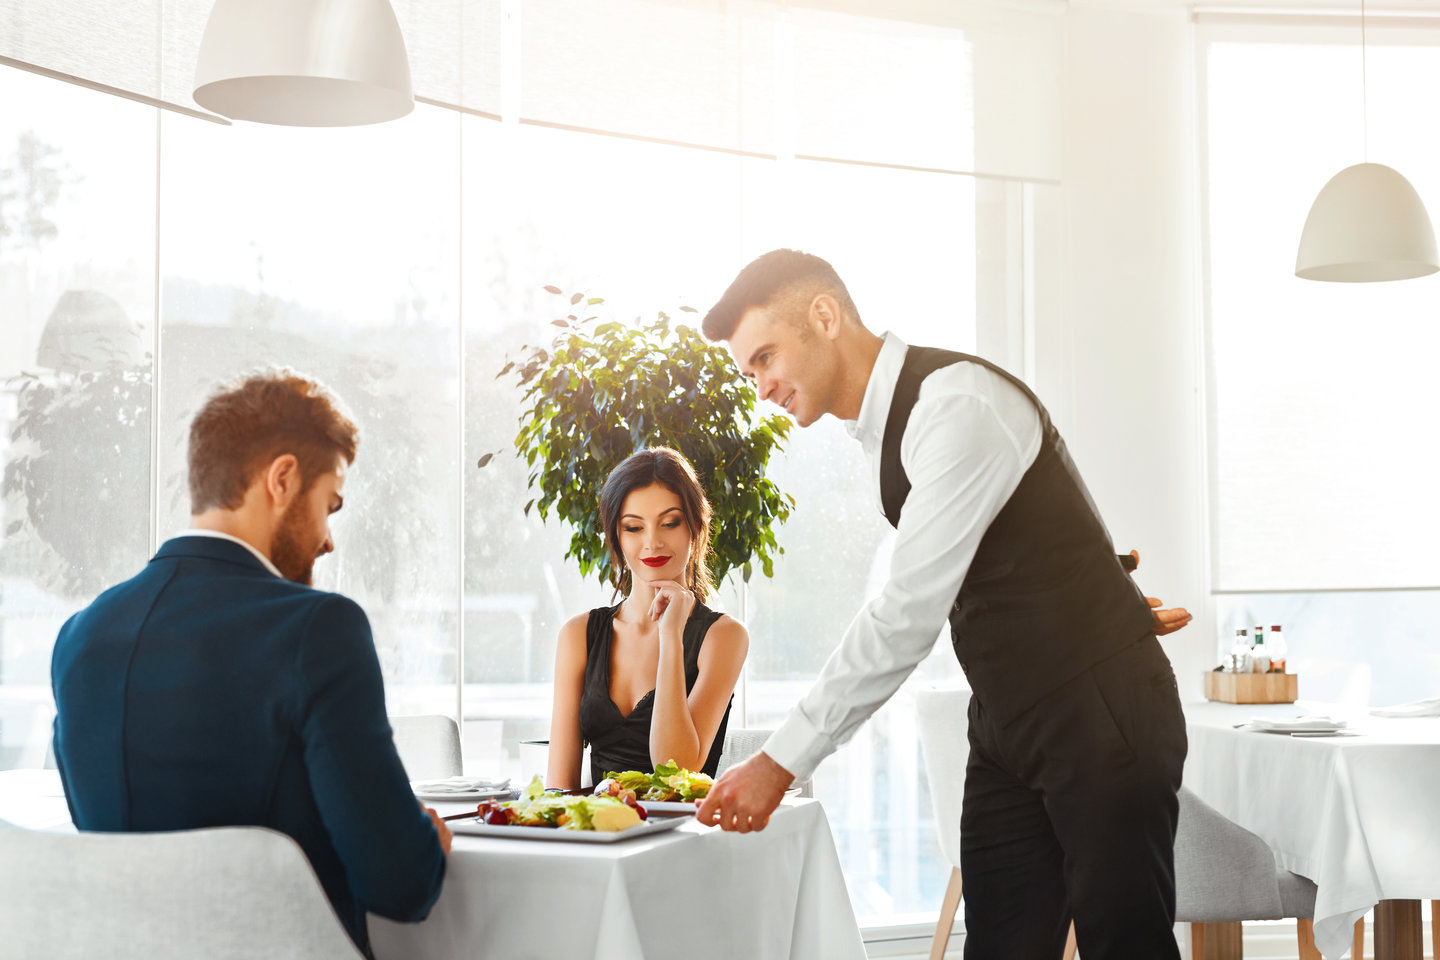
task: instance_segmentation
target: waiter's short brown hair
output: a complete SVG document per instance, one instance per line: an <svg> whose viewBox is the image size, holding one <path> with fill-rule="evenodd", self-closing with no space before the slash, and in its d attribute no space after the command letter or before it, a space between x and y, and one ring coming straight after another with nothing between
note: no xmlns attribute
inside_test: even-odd
<svg viewBox="0 0 1440 960"><path fill-rule="evenodd" d="M703 320L703 333L709 341L729 340L747 309L767 306L785 296L803 294L806 310L814 295L829 292L852 321L860 322L860 315L845 285L829 262L817 256L796 250L782 248L763 254L744 267Z"/></svg>
<svg viewBox="0 0 1440 960"><path fill-rule="evenodd" d="M339 456L353 464L358 443L357 428L333 393L317 381L281 367L256 373L220 387L207 401L191 423L189 440L188 471L192 513L197 514L213 508L237 509L258 473L279 456L292 453L299 462L303 488L307 488L322 474L335 469Z"/></svg>

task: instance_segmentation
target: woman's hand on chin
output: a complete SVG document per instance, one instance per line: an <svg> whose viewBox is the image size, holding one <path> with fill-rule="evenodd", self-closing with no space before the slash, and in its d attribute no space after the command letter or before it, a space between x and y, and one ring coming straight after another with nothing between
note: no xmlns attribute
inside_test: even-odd
<svg viewBox="0 0 1440 960"><path fill-rule="evenodd" d="M650 583L655 593L648 612L652 621L659 621L663 633L673 630L676 635L680 634L692 611L696 602L695 595L681 583L673 580L657 580Z"/></svg>

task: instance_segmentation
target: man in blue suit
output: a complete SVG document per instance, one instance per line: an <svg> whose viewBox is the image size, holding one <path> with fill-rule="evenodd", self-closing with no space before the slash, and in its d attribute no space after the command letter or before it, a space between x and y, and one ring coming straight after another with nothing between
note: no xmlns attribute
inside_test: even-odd
<svg viewBox="0 0 1440 960"><path fill-rule="evenodd" d="M282 831L299 842L351 939L369 956L366 910L400 921L425 918L441 889L451 834L434 812L420 807L409 788L386 715L380 669L367 618L353 600L310 587L313 561L334 549L327 518L341 507L346 468L356 456L356 428L325 387L287 371L274 371L230 385L211 397L190 426L189 473L193 528L167 541L139 575L107 591L64 624L53 652L52 677L56 705L55 752L74 822L83 831L160 831L252 824Z"/></svg>

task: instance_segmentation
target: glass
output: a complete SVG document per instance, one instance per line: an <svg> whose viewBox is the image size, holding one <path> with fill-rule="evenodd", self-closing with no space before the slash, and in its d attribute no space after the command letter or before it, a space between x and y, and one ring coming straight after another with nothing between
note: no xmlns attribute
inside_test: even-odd
<svg viewBox="0 0 1440 960"><path fill-rule="evenodd" d="M47 764L53 709L48 672L54 639L64 621L103 588L138 571L150 555L151 451L154 325L156 120L152 108L0 66L0 230L0 460L4 466L0 560L0 769Z"/></svg>
<svg viewBox="0 0 1440 960"><path fill-rule="evenodd" d="M166 115L161 123L166 157L161 205L162 322L160 466L162 536L188 525L185 451L189 420L216 384L263 365L291 366L330 385L352 412L360 431L359 449L345 486L345 508L331 521L336 551L316 564L316 585L355 598L370 619L386 683L387 707L393 714L454 714L459 637L458 407L460 400L458 289L459 116L421 104L405 119L373 127L306 129L240 124L230 128Z"/></svg>

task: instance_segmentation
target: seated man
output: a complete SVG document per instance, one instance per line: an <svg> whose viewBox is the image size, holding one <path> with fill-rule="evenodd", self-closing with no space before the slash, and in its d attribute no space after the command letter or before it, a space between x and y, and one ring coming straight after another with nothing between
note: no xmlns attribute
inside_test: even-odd
<svg viewBox="0 0 1440 960"><path fill-rule="evenodd" d="M450 831L413 797L386 716L380 669L367 618L355 601L311 587L313 561L334 549L327 518L341 507L346 468L356 456L357 430L323 386L286 371L273 371L224 388L209 399L190 425L189 476L193 528L167 541L139 575L107 591L64 624L54 648L55 753L74 822L81 831L161 831L236 825L268 826L294 838L306 854L341 921L362 952L369 954L365 911L402 921L423 920L441 891Z"/></svg>

